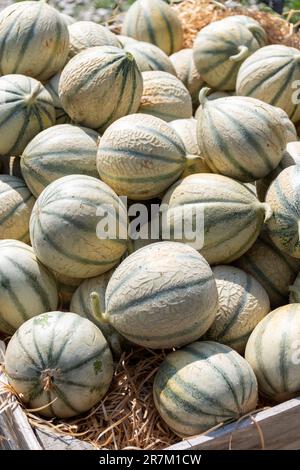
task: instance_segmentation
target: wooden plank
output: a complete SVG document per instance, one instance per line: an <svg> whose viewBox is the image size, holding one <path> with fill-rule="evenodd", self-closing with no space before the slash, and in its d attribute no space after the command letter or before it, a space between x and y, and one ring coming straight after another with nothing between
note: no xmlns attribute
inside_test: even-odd
<svg viewBox="0 0 300 470"><path fill-rule="evenodd" d="M66 436L59 434L52 433L45 430L36 428L34 431L36 435L38 440L42 446L46 450L97 450L96 448L87 442L78 439L70 436Z"/></svg>
<svg viewBox="0 0 300 470"><path fill-rule="evenodd" d="M43 450L35 435L31 427L25 414L15 398L9 393L4 392L0 394L0 450L18 450L22 449L27 450ZM0 362L3 362L5 349L4 341L0 341ZM8 383L5 376L0 370L0 383ZM3 410L1 410L1 406L7 401L8 398L10 402L10 406Z"/></svg>
<svg viewBox="0 0 300 470"><path fill-rule="evenodd" d="M260 428L264 441L264 448L268 450L300 450L300 397L298 397L266 410L259 412L255 415L256 425L249 417L239 423L234 423L226 425L221 428L206 435L193 438L180 442L168 448L171 450L229 450L230 440L232 436L232 449L239 450L247 450L262 449L261 441L257 426Z"/></svg>

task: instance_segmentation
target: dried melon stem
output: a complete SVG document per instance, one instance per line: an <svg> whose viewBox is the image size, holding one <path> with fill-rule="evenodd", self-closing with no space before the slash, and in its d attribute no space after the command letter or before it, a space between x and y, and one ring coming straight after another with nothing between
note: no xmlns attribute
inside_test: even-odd
<svg viewBox="0 0 300 470"><path fill-rule="evenodd" d="M61 377L61 370L59 369L46 369L41 372L41 380L43 387L44 391L50 391L53 387L53 383L55 379Z"/></svg>
<svg viewBox="0 0 300 470"><path fill-rule="evenodd" d="M106 313L107 312L102 312L99 294L97 292L93 292L90 294L90 298L91 306L93 314L97 320L104 324L110 323L109 322L108 317Z"/></svg>
<svg viewBox="0 0 300 470"><path fill-rule="evenodd" d="M207 98L208 93L211 91L211 88L207 87L204 87L200 90L199 95L199 101L202 106L208 101Z"/></svg>
<svg viewBox="0 0 300 470"><path fill-rule="evenodd" d="M249 50L247 46L242 45L238 47L238 51L239 51L237 54L230 57L229 58L230 61L238 62L245 59L248 55L249 54Z"/></svg>

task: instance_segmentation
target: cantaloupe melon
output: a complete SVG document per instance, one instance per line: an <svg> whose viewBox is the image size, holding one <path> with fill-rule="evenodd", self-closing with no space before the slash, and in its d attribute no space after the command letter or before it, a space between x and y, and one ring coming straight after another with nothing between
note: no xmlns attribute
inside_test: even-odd
<svg viewBox="0 0 300 470"><path fill-rule="evenodd" d="M0 175L0 239L14 239L22 241L26 243L29 242L29 221L31 212L35 202L35 198L34 198L23 180L14 176L6 175Z"/></svg>
<svg viewBox="0 0 300 470"><path fill-rule="evenodd" d="M114 272L108 284L105 299L106 310L102 315L103 320L108 322L121 334L127 339L139 345L155 349L176 347L187 344L202 336L208 329L214 320L218 305L218 297L216 285L212 272L208 264L196 250L184 244L169 242L157 242L144 247L133 253L122 262Z"/></svg>
<svg viewBox="0 0 300 470"><path fill-rule="evenodd" d="M173 75L166 72L156 71L142 72L143 82L143 91L139 108L139 112L145 114L149 114L160 118L167 122L177 119L192 118L192 102L191 97L187 89L179 79Z"/></svg>
<svg viewBox="0 0 300 470"><path fill-rule="evenodd" d="M212 171L227 176L246 182L254 181L267 175L279 164L286 146L287 138L285 126L277 111L274 107L255 99L236 96L218 99L211 101L206 98L208 88L203 88L200 93L200 101L202 106L198 116L198 124L197 135L201 154Z"/></svg>
<svg viewBox="0 0 300 470"><path fill-rule="evenodd" d="M96 165L97 145L100 136L96 131L83 127L76 126L69 124L63 124L54 126L38 134L26 147L21 157L21 168L23 177L31 192L37 197L51 182L56 180L61 177L73 174L79 174L98 177Z"/></svg>
<svg viewBox="0 0 300 470"><path fill-rule="evenodd" d="M0 77L0 155L19 156L23 151L28 142L37 134L55 123L55 112L53 100L48 92L39 81L23 75L15 74Z"/></svg>
<svg viewBox="0 0 300 470"><path fill-rule="evenodd" d="M58 11L43 1L23 1L12 4L0 12L0 65L1 75L16 74L21 74L30 76L42 81L45 81L59 71L64 66L67 59L69 48L69 36L67 24Z"/></svg>
<svg viewBox="0 0 300 470"><path fill-rule="evenodd" d="M113 374L113 360L107 343L101 331L91 322L73 313L55 311L40 315L28 321L21 326L9 342L5 356L5 370L9 382L25 404L30 408L39 408L39 413L44 416L66 418L78 415L88 410L102 399L109 387Z"/></svg>
<svg viewBox="0 0 300 470"><path fill-rule="evenodd" d="M122 34L128 36L132 37L138 40L152 43L159 47L168 55L169 55L183 48L183 32L181 23L177 15L175 10L170 7L167 3L161 0L137 0L129 9L126 15L122 28Z"/></svg>
<svg viewBox="0 0 300 470"><path fill-rule="evenodd" d="M268 295L266 291L252 275L248 274L242 270L232 266L221 265L213 268L213 273L215 277L217 285L219 300L219 307L216 318L204 338L224 344L231 347L241 354L243 354L249 337L251 333L256 326L270 311L270 303Z"/></svg>
<svg viewBox="0 0 300 470"><path fill-rule="evenodd" d="M300 368L299 353L300 331L300 304L292 304L280 307L269 314L258 324L252 333L248 341L245 353L245 357L253 369L258 381L259 393L270 401L277 402L282 402L299 395L300 389Z"/></svg>
<svg viewBox="0 0 300 470"><path fill-rule="evenodd" d="M90 47L101 46L109 46L120 47L120 44L116 35L112 32L106 27L93 22L94 21L77 21L68 26L70 40L69 57L72 57L82 51Z"/></svg>
<svg viewBox="0 0 300 470"><path fill-rule="evenodd" d="M1 299L0 320L0 331L10 335L23 323L30 318L45 312L56 309L58 304L58 295L56 282L50 272L38 261L32 248L25 243L15 240L0 240L0 295Z"/></svg>
<svg viewBox="0 0 300 470"><path fill-rule="evenodd" d="M204 84L204 80L199 73L195 65L193 57L193 49L183 49L171 55L170 58L176 71L177 76L183 83L189 92L192 98L192 101L195 107L199 102L199 92L201 88Z"/></svg>
<svg viewBox="0 0 300 470"><path fill-rule="evenodd" d="M125 48L127 46L138 42L142 42L143 41L138 41L131 37L123 35L117 35L118 41L120 42L121 46Z"/></svg>
<svg viewBox="0 0 300 470"><path fill-rule="evenodd" d="M253 18L249 16L243 15L232 15L234 16L229 16L225 18L227 22L233 23L236 24L240 24L244 26L250 31L257 41L260 47L262 47L268 44L268 40L266 32L259 22L257 21Z"/></svg>
<svg viewBox="0 0 300 470"><path fill-rule="evenodd" d="M61 124L70 123L71 119L65 111L59 98L59 93L58 91L61 72L59 72L53 76L50 80L45 83L45 87L46 89L49 93L50 94L54 104L55 110L56 120L56 124Z"/></svg>
<svg viewBox="0 0 300 470"><path fill-rule="evenodd" d="M143 89L143 82L141 74L132 55L122 49L114 47L102 47L90 48L78 54L71 59L63 70L59 81L59 97L65 110L74 122L90 128L104 130L113 122L122 116L134 113L138 110Z"/></svg>
<svg viewBox="0 0 300 470"><path fill-rule="evenodd" d="M158 47L152 44L146 42L138 41L131 42L123 46L126 51L132 54L141 72L150 71L154 70L167 72L176 76L176 72L174 67L169 57Z"/></svg>
<svg viewBox="0 0 300 470"><path fill-rule="evenodd" d="M162 418L175 433L181 436L193 436L206 431L219 424L234 420L255 409L257 402L257 381L250 365L237 352L226 346L211 341L193 342L180 350L169 354L159 368L154 381L153 391L155 404Z"/></svg>
<svg viewBox="0 0 300 470"><path fill-rule="evenodd" d="M30 222L30 236L32 245L39 260L49 268L63 275L81 279L95 276L107 271L117 264L126 250L127 224L127 215L125 207L121 201L110 187L95 178L84 175L70 175L59 179L51 183L39 196L33 209ZM112 232L104 233L99 224L109 209L110 213L110 222L113 221Z"/></svg>

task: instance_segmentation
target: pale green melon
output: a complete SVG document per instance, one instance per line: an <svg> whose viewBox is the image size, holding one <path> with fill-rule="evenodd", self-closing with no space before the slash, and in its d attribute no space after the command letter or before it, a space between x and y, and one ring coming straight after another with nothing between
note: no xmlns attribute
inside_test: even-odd
<svg viewBox="0 0 300 470"><path fill-rule="evenodd" d="M193 54L193 49L183 49L171 55L170 58L176 71L177 76L183 83L191 95L193 104L196 105L199 103L198 95L200 90L204 84L204 80L199 73L194 63Z"/></svg>
<svg viewBox="0 0 300 470"><path fill-rule="evenodd" d="M120 44L116 35L107 28L92 21L78 21L73 23L68 26L70 41L69 57L72 57L82 51L90 47L101 46L109 46L120 47Z"/></svg>
<svg viewBox="0 0 300 470"><path fill-rule="evenodd" d="M152 44L146 42L138 41L134 41L124 45L124 49L128 52L132 54L141 72L150 71L154 70L167 72L176 76L176 72L174 67L171 61L167 55L158 47Z"/></svg>

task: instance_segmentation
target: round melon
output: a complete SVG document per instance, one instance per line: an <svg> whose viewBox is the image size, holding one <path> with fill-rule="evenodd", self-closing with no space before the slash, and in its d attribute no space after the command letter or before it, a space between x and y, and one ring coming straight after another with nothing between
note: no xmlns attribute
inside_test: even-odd
<svg viewBox="0 0 300 470"><path fill-rule="evenodd" d="M41 415L48 417L68 418L82 413L88 410L100 401L107 391L113 376L113 363L112 356L107 343L102 333L93 323L73 313L68 313L53 311L38 316L29 320L19 328L8 344L5 356L5 370L9 382L25 404L30 408L38 408Z"/></svg>
<svg viewBox="0 0 300 470"><path fill-rule="evenodd" d="M299 354L300 332L300 304L290 304L278 308L265 317L256 327L252 333L248 341L245 353L245 357L253 369L258 381L259 392L264 397L273 402L278 403L282 402L299 395L300 389L300 367Z"/></svg>
<svg viewBox="0 0 300 470"><path fill-rule="evenodd" d="M111 269L120 259L126 250L126 239L121 237L127 237L127 216L125 206L110 187L95 178L84 175L69 175L52 182L39 196L33 209L30 221L30 236L32 245L39 260L48 267L60 274L81 279L96 276ZM104 233L104 227L100 226L100 222L106 221L105 215L108 210L110 215L107 222L113 225L108 228L113 232Z"/></svg>
<svg viewBox="0 0 300 470"><path fill-rule="evenodd" d="M191 95L193 104L196 105L200 102L198 98L200 90L204 84L204 80L199 73L195 65L193 57L193 49L183 49L171 55L170 58L172 63L175 68L177 76L183 83Z"/></svg>
<svg viewBox="0 0 300 470"><path fill-rule="evenodd" d="M280 251L270 240L264 230L250 249L240 258L234 264L253 276L264 288L268 294L270 301L271 307L275 308L288 303L289 287L294 281L300 269L300 260L295 259Z"/></svg>
<svg viewBox="0 0 300 470"><path fill-rule="evenodd" d="M138 42L142 42L143 41L138 41L133 38L129 37L130 36L121 35L117 35L117 38L121 45L121 46L125 48L126 47L129 45L130 45L134 44Z"/></svg>
<svg viewBox="0 0 300 470"><path fill-rule="evenodd" d="M300 216L300 165L293 165L283 170L275 179L269 187L266 197L266 201L272 209L272 217L268 220L267 225L269 235L274 244L282 251L296 258L300 258L300 226L299 222Z"/></svg>
<svg viewBox="0 0 300 470"><path fill-rule="evenodd" d="M298 49L291 47L276 44L264 47L257 51L245 61L239 72L236 85L238 95L250 96L281 108L286 112L291 120L295 123L300 120L300 110L298 93L295 85L300 78L300 53Z"/></svg>
<svg viewBox="0 0 300 470"><path fill-rule="evenodd" d="M221 91L209 91L206 96L207 99L212 101L217 99L232 96L235 94L231 92ZM196 118L197 120L201 113L202 105L200 104L196 110L195 113L195 120Z"/></svg>
<svg viewBox="0 0 300 470"><path fill-rule="evenodd" d="M270 311L270 303L268 295L266 291L253 276L245 272L238 268L231 266L221 265L213 268L213 272L217 285L219 300L219 307L216 318L204 338L221 343L231 347L243 355L249 336L256 326Z"/></svg>
<svg viewBox="0 0 300 470"><path fill-rule="evenodd" d="M58 300L58 295L56 282L50 272L38 261L32 248L24 243L16 240L0 240L0 296L1 300L0 323L0 331L7 334L11 334L23 323L30 318L40 314L57 308Z"/></svg>
<svg viewBox="0 0 300 470"><path fill-rule="evenodd" d="M194 62L199 73L204 81L211 87L221 90L235 90L237 75L242 63L259 48L259 44L247 27L240 23L231 23L224 19L209 24L200 30L193 45Z"/></svg>
<svg viewBox="0 0 300 470"><path fill-rule="evenodd" d="M243 15L232 15L234 16L229 16L225 18L227 22L229 22L235 24L240 24L246 27L252 34L257 41L260 47L267 45L268 41L267 35L266 32L259 22L257 21L253 18L249 16Z"/></svg>
<svg viewBox="0 0 300 470"><path fill-rule="evenodd" d="M109 46L120 47L120 43L118 40L117 36L106 27L98 24L92 21L77 21L68 26L70 41L69 57L73 57L80 52L90 47L101 46Z"/></svg>
<svg viewBox="0 0 300 470"><path fill-rule="evenodd" d="M126 14L124 22L122 26L122 34L138 40L148 42L157 46L162 49L168 56L183 48L183 31L181 23L175 10L162 0L136 0Z"/></svg>
<svg viewBox="0 0 300 470"><path fill-rule="evenodd" d="M143 91L139 111L140 113L152 115L162 119L167 122L177 119L191 118L193 113L191 97L188 91L181 81L176 77L166 72L154 71L142 72L143 82Z"/></svg>
<svg viewBox="0 0 300 470"><path fill-rule="evenodd" d="M164 191L178 178L185 168L186 158L185 148L181 140L170 126L157 117L141 114L122 117L107 129L100 140L97 156L97 167L101 179L108 184L119 194L134 200L143 200L152 198Z"/></svg>
<svg viewBox="0 0 300 470"><path fill-rule="evenodd" d="M279 163L286 146L286 129L277 111L271 106L256 99L234 96L211 101L206 98L207 88L203 88L200 94L201 110L198 116L198 123L197 136L201 154L212 171L245 182L250 182L262 178L270 173Z"/></svg>
<svg viewBox="0 0 300 470"><path fill-rule="evenodd" d="M0 63L1 75L16 74L21 74L30 76L42 81L46 80L62 69L66 62L69 50L69 36L67 24L58 11L53 8L43 1L22 1L11 5L0 12Z"/></svg>
<svg viewBox="0 0 300 470"><path fill-rule="evenodd" d="M138 110L143 89L143 78L132 55L122 49L107 46L90 48L74 56L63 69L59 83L59 97L65 110L74 122L91 128L104 130L114 121L123 116L134 113Z"/></svg>
<svg viewBox="0 0 300 470"><path fill-rule="evenodd" d="M294 142L298 140L297 131L295 126L291 120L289 118L286 112L280 108L279 107L275 107L275 108L279 114L286 131L286 137L287 143Z"/></svg>
<svg viewBox="0 0 300 470"><path fill-rule="evenodd" d="M173 185L168 191L162 200L163 224L162 238L169 238L191 244L191 239L181 233L179 238L176 234L179 222L183 222L184 227L194 226L196 214L199 220L198 235L203 235L202 246L198 249L210 264L220 264L229 263L238 258L249 249L258 236L264 222L270 215L270 209L267 204L260 203L251 190L242 184L225 176L202 173L188 176ZM187 235L191 235L189 231Z"/></svg>
<svg viewBox="0 0 300 470"><path fill-rule="evenodd" d="M90 129L69 124L60 124L52 127L38 134L26 147L21 157L21 168L23 177L30 190L36 197L52 182L61 177L73 174L77 174L88 175L94 177L98 177L96 165L97 146L99 135L96 131Z"/></svg>
<svg viewBox="0 0 300 470"><path fill-rule="evenodd" d="M26 243L29 242L29 219L35 202L35 198L32 195L23 180L14 176L6 175L0 175L0 239L14 239L22 241Z"/></svg>
<svg viewBox="0 0 300 470"><path fill-rule="evenodd" d="M289 303L300 303L300 279L299 272L294 282L289 288L290 293L289 298Z"/></svg>
<svg viewBox="0 0 300 470"><path fill-rule="evenodd" d="M164 361L160 366L154 380L153 391L155 405L162 418L173 431L180 436L193 436L204 432L222 423L235 420L250 412L255 410L257 403L257 381L251 367L237 352L226 346L210 341L204 341L193 343L167 355Z"/></svg>
<svg viewBox="0 0 300 470"><path fill-rule="evenodd" d="M23 75L14 74L0 77L0 155L19 156L23 151L25 147L34 136L43 130L55 124L55 110L53 100L48 92L41 83L34 79Z"/></svg>
<svg viewBox="0 0 300 470"><path fill-rule="evenodd" d="M60 13L61 16L67 25L71 25L71 24L76 22L76 20L72 17L69 15L64 13Z"/></svg>
<svg viewBox="0 0 300 470"><path fill-rule="evenodd" d="M138 41L132 42L123 46L126 51L132 54L141 72L150 71L163 71L172 74L176 76L176 72L172 63L168 56L158 47L152 44L146 42Z"/></svg>
<svg viewBox="0 0 300 470"><path fill-rule="evenodd" d="M59 93L58 91L61 72L59 72L53 76L50 80L45 83L45 87L51 96L54 104L55 110L56 120L56 124L61 124L70 123L71 119L70 118L63 108L62 104L59 98Z"/></svg>
<svg viewBox="0 0 300 470"><path fill-rule="evenodd" d="M105 299L106 311L102 314L102 318L109 323L122 335L127 339L139 345L155 349L178 347L189 343L202 336L211 325L215 317L218 305L218 297L216 285L211 269L203 257L192 248L184 244L169 242L158 242L144 247L131 254L120 264L113 274L108 284Z"/></svg>

